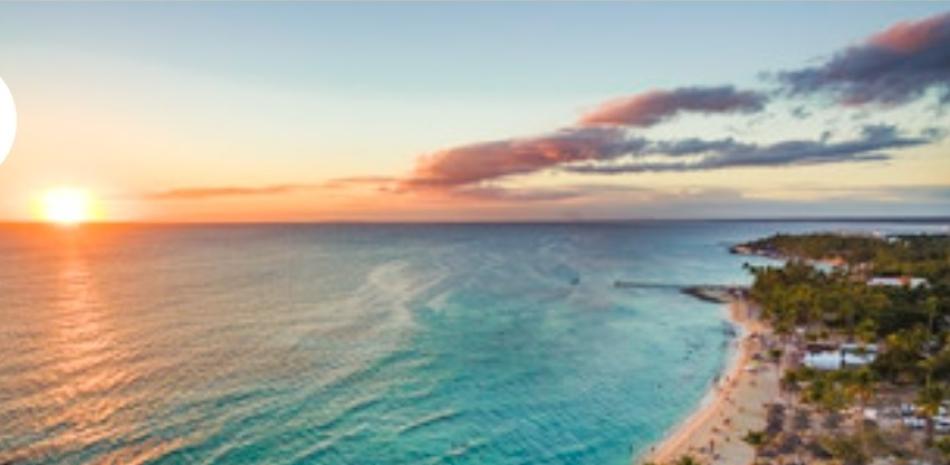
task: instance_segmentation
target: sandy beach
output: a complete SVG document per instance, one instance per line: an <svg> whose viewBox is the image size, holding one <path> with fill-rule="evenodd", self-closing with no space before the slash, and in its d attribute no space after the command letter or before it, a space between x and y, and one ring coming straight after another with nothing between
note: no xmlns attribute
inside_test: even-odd
<svg viewBox="0 0 950 465"><path fill-rule="evenodd" d="M654 462L660 464L671 462L683 455L689 454L707 464L738 465L748 465L754 461L754 449L742 440L749 430L760 430L766 426L766 403L775 402L779 397L779 369L775 363L756 360L755 354L764 353L761 336L768 334L768 328L756 319L750 317L750 304L745 300L739 299L729 304L730 317L739 329L736 350L726 370L696 411L674 430L664 440L636 459L635 463Z"/></svg>

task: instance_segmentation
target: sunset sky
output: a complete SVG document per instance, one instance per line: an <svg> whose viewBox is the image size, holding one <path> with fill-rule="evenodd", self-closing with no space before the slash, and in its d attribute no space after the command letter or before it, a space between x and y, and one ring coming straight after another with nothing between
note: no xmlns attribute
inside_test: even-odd
<svg viewBox="0 0 950 465"><path fill-rule="evenodd" d="M40 220L36 204L53 189L74 188L88 193L99 221L415 221L910 215L950 215L950 23L950 3L735 4L720 5L683 3L663 4L325 4L183 3L161 4L0 4L0 75L10 88L19 111L16 143L0 170L0 220Z"/></svg>

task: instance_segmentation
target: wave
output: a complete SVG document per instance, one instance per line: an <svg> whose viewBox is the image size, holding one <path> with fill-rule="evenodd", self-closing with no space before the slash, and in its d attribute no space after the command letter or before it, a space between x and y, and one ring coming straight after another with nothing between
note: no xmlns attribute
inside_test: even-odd
<svg viewBox="0 0 950 465"><path fill-rule="evenodd" d="M408 435L428 427L432 427L441 423L449 421L460 416L460 412L453 410L444 410L446 411L437 412L420 418L410 423L405 425L397 430L397 434L400 436Z"/></svg>

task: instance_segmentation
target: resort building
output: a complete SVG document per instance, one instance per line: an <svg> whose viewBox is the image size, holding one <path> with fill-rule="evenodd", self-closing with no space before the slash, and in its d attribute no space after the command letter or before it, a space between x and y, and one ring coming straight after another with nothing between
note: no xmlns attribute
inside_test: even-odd
<svg viewBox="0 0 950 465"><path fill-rule="evenodd" d="M836 370L844 368L863 366L871 363L876 359L877 353L877 346L873 344L864 345L854 344L842 344L840 347L833 349L810 351L805 354L802 361L804 365L817 370Z"/></svg>
<svg viewBox="0 0 950 465"><path fill-rule="evenodd" d="M866 282L868 286L904 287L913 289L920 287L926 287L929 285L928 281L924 278L904 276L898 277L873 277Z"/></svg>

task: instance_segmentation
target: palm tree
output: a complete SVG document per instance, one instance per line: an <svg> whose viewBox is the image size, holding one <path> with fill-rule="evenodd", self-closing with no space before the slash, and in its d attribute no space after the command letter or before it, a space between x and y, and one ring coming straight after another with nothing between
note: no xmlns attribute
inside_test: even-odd
<svg viewBox="0 0 950 465"><path fill-rule="evenodd" d="M929 375L927 381L924 387L918 393L916 403L926 417L926 445L933 445L934 425L934 421L933 417L938 414L941 404L946 396L947 392L946 387L939 383L932 382Z"/></svg>
<svg viewBox="0 0 950 465"><path fill-rule="evenodd" d="M846 323L848 340L853 342L855 334L855 326L856 310L853 304L854 298L852 295L848 295L847 298L840 302L840 307L839 311L841 315L841 319Z"/></svg>
<svg viewBox="0 0 950 465"><path fill-rule="evenodd" d="M850 377L848 381L849 384L847 389L850 397L858 400L862 413L868 402L876 392L876 382L877 380L875 375L868 366L865 366L854 372Z"/></svg>
<svg viewBox="0 0 950 465"><path fill-rule="evenodd" d="M701 465L699 461L689 455L684 455L679 458L675 463L675 465Z"/></svg>
<svg viewBox="0 0 950 465"><path fill-rule="evenodd" d="M870 318L866 318L859 323L856 329L856 335L859 341L864 344L868 344L876 341L878 328L874 320Z"/></svg>
<svg viewBox="0 0 950 465"><path fill-rule="evenodd" d="M887 336L885 344L887 349L876 362L879 368L884 368L888 377L895 381L908 375L915 380L919 379L921 372L920 362L926 358L926 342L928 335L926 329L916 325L913 329L901 330Z"/></svg>
<svg viewBox="0 0 950 465"><path fill-rule="evenodd" d="M928 332L928 344L933 343L934 333L934 320L936 316L938 308L938 301L936 296L929 296L925 301L924 306L928 316L928 324L927 328Z"/></svg>
<svg viewBox="0 0 950 465"><path fill-rule="evenodd" d="M794 407L797 403L797 394L801 389L800 380L796 371L791 370L787 370L780 381L780 390L782 394L788 393L791 401L788 403Z"/></svg>
<svg viewBox="0 0 950 465"><path fill-rule="evenodd" d="M865 423L864 412L868 402L876 392L876 377L869 367L865 366L860 369L852 373L848 380L847 392L849 397L858 400L860 411L858 422L859 434L859 441L862 452L866 452Z"/></svg>
<svg viewBox="0 0 950 465"><path fill-rule="evenodd" d="M754 455L753 463L757 462L759 450L767 441L767 434L763 431L754 431L750 430L742 439L743 441L752 446Z"/></svg>

